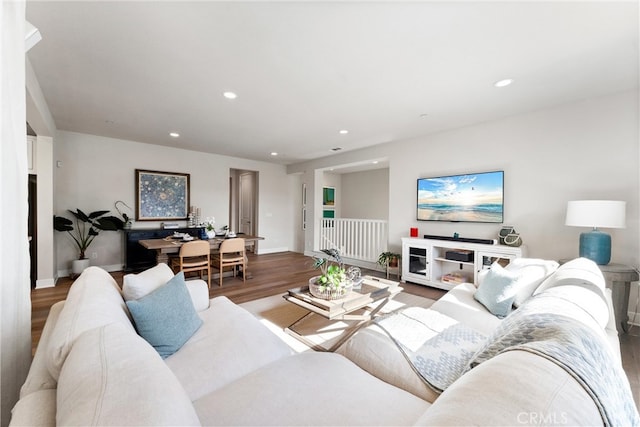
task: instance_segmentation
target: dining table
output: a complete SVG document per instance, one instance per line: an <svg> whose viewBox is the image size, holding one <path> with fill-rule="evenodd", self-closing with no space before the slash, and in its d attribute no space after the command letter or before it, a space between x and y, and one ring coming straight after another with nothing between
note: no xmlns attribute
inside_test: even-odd
<svg viewBox="0 0 640 427"><path fill-rule="evenodd" d="M156 264L163 263L169 264L169 255L178 253L182 245L187 242L192 240L186 240L172 236L168 236L164 238L154 239L147 239L139 240L139 244L145 248L156 252ZM260 240L264 240L264 237L256 236L239 233L234 237L243 238L245 241L245 247L255 248L256 243ZM204 240L209 242L212 253L216 253L223 241L232 237L222 236L216 236L216 237ZM247 266L247 271L242 273L247 278L251 278ZM196 237L194 240L198 240Z"/></svg>

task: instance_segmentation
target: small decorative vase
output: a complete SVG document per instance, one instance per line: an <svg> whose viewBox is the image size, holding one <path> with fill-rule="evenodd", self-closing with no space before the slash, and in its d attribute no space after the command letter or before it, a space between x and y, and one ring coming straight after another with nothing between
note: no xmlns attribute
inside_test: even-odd
<svg viewBox="0 0 640 427"><path fill-rule="evenodd" d="M212 239L216 237L216 232L213 230L209 231L206 231L206 234L209 239Z"/></svg>
<svg viewBox="0 0 640 427"><path fill-rule="evenodd" d="M344 281L346 282L341 283L339 287L328 287L325 285L320 285L316 283L317 279L321 276L313 276L309 281L309 291L314 297L323 299L328 300L337 300L343 298L349 294L353 287L353 283L349 280Z"/></svg>

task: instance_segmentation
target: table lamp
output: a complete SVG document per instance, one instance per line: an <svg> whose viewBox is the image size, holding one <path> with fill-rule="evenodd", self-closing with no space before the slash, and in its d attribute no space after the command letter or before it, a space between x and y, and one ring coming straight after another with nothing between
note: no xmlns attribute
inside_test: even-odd
<svg viewBox="0 0 640 427"><path fill-rule="evenodd" d="M569 226L592 227L592 231L580 233L579 253L580 257L584 257L592 260L599 265L605 265L609 263L611 258L611 236L597 229L598 227L607 228L625 228L625 214L626 202L622 201L596 200L582 200L580 201L569 201L567 205L566 221L565 224Z"/></svg>

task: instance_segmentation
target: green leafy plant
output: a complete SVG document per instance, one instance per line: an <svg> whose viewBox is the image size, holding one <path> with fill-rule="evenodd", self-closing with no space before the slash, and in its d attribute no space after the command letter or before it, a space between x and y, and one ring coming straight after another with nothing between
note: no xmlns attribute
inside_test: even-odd
<svg viewBox="0 0 640 427"><path fill-rule="evenodd" d="M324 249L321 251L331 258L314 257L314 268L320 269L322 273L316 280L316 284L320 286L322 291L329 289L337 289L343 288L347 278L342 259L337 249Z"/></svg>
<svg viewBox="0 0 640 427"><path fill-rule="evenodd" d="M78 248L79 252L79 259L86 259L86 250L91 244L101 231L115 231L123 229L124 223L121 219L114 216L106 216L110 211L96 211L87 215L79 209L75 211L69 210L76 220L74 221L62 216L54 216L54 229L58 231L67 232L71 237Z"/></svg>
<svg viewBox="0 0 640 427"><path fill-rule="evenodd" d="M380 266L385 267L389 266L394 267L398 266L399 261L401 258L401 254L388 251L385 251L380 254L377 261Z"/></svg>

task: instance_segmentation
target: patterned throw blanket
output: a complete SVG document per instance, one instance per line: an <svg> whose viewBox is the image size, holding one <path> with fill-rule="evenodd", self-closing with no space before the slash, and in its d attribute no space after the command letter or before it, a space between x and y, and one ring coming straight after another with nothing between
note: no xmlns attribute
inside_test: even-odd
<svg viewBox="0 0 640 427"><path fill-rule="evenodd" d="M411 308L376 319L375 323L390 336L422 379L436 391L441 392L467 371L501 353L514 350L527 351L548 359L562 368L578 381L597 405L605 426L640 425L640 420L627 378L620 364L612 354L604 334L587 326L577 319L584 318L584 310L571 302L542 294L529 300L505 319L488 338L435 311L416 308Z"/></svg>
<svg viewBox="0 0 640 427"><path fill-rule="evenodd" d="M415 307L411 307L376 319L375 323L394 341L415 371L427 385L439 393L444 390L467 370L470 360L485 340L485 336L476 331L461 324L455 320L436 311Z"/></svg>

